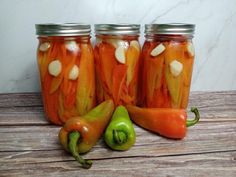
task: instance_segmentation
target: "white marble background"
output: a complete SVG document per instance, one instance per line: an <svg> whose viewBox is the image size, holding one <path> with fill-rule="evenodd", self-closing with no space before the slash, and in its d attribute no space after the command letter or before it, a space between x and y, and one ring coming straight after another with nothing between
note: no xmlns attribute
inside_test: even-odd
<svg viewBox="0 0 236 177"><path fill-rule="evenodd" d="M42 0L38 1L34 0L0 0L0 93L15 92L26 92L39 91L38 73L36 62L36 51L37 41L34 24L38 23L59 22L83 22L92 24L99 23L138 23L142 24L149 23L164 23L173 22L194 23L197 27L196 34L194 40L196 51L196 56L191 91L230 90L236 89L236 0L144 0L62 0Z"/></svg>

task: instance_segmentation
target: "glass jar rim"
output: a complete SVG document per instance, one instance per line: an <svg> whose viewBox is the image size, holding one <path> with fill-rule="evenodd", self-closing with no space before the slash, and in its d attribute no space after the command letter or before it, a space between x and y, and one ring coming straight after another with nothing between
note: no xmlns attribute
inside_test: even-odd
<svg viewBox="0 0 236 177"><path fill-rule="evenodd" d="M37 24L35 25L36 29L36 35L43 36L83 36L90 35L91 30L91 26L87 24L79 23L47 23L43 24Z"/></svg>

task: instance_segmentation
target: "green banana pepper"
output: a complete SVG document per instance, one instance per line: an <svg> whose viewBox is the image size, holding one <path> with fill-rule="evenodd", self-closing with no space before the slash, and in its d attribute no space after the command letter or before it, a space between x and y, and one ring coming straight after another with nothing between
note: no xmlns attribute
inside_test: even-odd
<svg viewBox="0 0 236 177"><path fill-rule="evenodd" d="M127 150L134 145L136 138L135 130L134 129L133 124L130 119L129 116L128 112L124 106L118 106L115 111L109 124L105 132L105 141L106 143L111 149L116 150L121 150L119 151Z"/></svg>

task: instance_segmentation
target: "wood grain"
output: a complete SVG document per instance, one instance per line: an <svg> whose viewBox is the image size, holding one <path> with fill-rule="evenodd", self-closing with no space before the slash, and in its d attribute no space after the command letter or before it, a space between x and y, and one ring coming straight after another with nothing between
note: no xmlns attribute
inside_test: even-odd
<svg viewBox="0 0 236 177"><path fill-rule="evenodd" d="M189 107L194 106L198 107L201 113L201 121L196 126L189 128L187 137L182 140L174 140L166 139L135 126L137 137L136 144L129 151L119 152L110 150L101 139L89 153L83 155L85 159L90 159L94 160L94 166L89 170L81 169L79 164L66 152L62 148L59 143L57 135L60 127L52 125L45 119L40 94L36 93L8 94L0 94L0 176L210 176L236 176L236 91L228 92L195 92L191 94Z"/></svg>
<svg viewBox="0 0 236 177"><path fill-rule="evenodd" d="M171 156L160 157L162 156L145 157L125 158L119 158L113 159L113 158L94 160L92 168L88 170L81 169L79 164L71 158L67 160L63 158L68 154L60 153L57 154L53 153L53 155L57 155L61 157L61 159L57 161L53 161L53 157L44 158L48 160L43 161L40 152L31 156L25 154L25 158L34 159L35 162L25 162L24 164L17 162L17 155L13 157L11 162L2 164L1 176L44 176L42 175L51 176L102 176L100 177L109 176L164 176L180 176L178 177L187 176L205 176L209 177L236 176L235 160L236 158L236 152L232 152L212 153L191 155ZM41 161L39 162L38 157Z"/></svg>

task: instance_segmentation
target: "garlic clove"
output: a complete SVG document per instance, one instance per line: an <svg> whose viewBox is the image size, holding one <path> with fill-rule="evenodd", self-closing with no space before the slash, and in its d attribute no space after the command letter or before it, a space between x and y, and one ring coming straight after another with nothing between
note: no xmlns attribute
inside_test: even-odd
<svg viewBox="0 0 236 177"><path fill-rule="evenodd" d="M50 63L48 66L48 70L51 75L56 77L57 76L61 73L62 67L62 65L60 61L59 60L55 60L51 62Z"/></svg>
<svg viewBox="0 0 236 177"><path fill-rule="evenodd" d="M189 42L187 46L187 49L190 55L190 56L194 56L195 54L195 52L193 44L190 42Z"/></svg>
<svg viewBox="0 0 236 177"><path fill-rule="evenodd" d="M171 62L170 65L170 71L172 75L176 77L179 76L183 69L183 64L176 60L175 60Z"/></svg>
<svg viewBox="0 0 236 177"><path fill-rule="evenodd" d="M76 41L67 41L65 45L66 45L66 49L72 52L77 52L79 50L79 46L77 45Z"/></svg>
<svg viewBox="0 0 236 177"><path fill-rule="evenodd" d="M49 42L45 42L43 43L39 46L39 50L43 52L47 51L50 47L50 43Z"/></svg>
<svg viewBox="0 0 236 177"><path fill-rule="evenodd" d="M126 61L125 52L126 49L122 46L119 46L115 51L115 56L118 62L124 64L125 64Z"/></svg>
<svg viewBox="0 0 236 177"><path fill-rule="evenodd" d="M130 44L126 41L119 39L106 39L106 42L110 43L113 47L117 48L121 46L122 46L127 49L129 45Z"/></svg>
<svg viewBox="0 0 236 177"><path fill-rule="evenodd" d="M74 80L76 80L78 78L79 74L79 67L76 65L74 65L71 70L69 74L69 79Z"/></svg>
<svg viewBox="0 0 236 177"><path fill-rule="evenodd" d="M151 52L151 56L153 56L154 57L159 55L160 54L165 50L165 46L161 43L155 47Z"/></svg>

